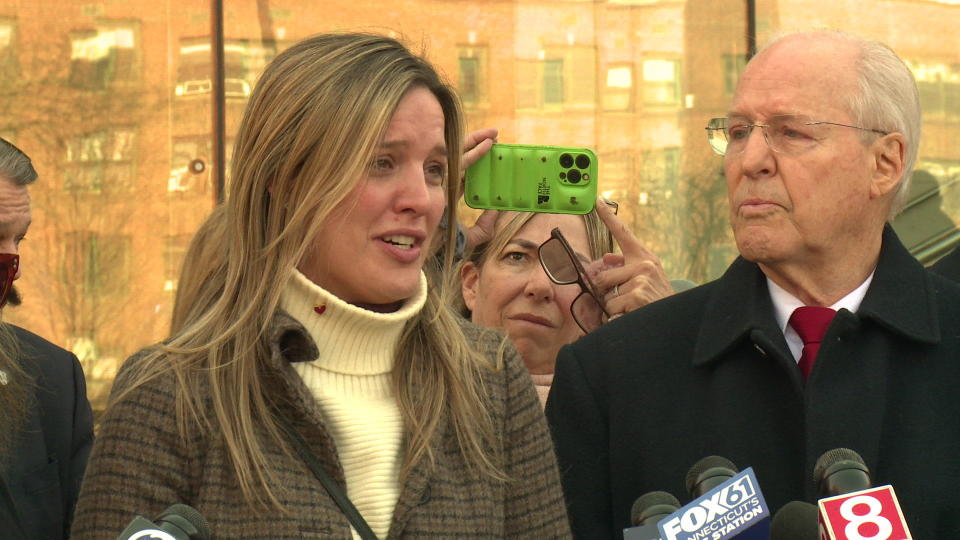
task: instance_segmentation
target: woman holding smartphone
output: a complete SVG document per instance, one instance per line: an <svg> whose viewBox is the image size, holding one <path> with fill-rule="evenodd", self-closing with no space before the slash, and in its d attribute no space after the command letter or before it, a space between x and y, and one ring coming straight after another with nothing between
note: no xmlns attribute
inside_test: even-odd
<svg viewBox="0 0 960 540"><path fill-rule="evenodd" d="M477 245L468 254L460 269L461 291L468 317L476 324L503 330L517 348L537 387L541 403L545 403L552 380L557 353L563 345L570 343L609 320L674 292L658 258L644 246L615 215L615 206L600 200L593 211L585 215L486 211L467 233L467 238ZM613 254L613 238L621 247L622 253ZM484 132L489 137L496 132Z"/></svg>

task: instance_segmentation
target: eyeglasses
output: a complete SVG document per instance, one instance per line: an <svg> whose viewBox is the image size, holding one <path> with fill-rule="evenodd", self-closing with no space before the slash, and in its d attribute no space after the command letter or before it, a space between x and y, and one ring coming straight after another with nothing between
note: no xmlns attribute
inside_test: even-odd
<svg viewBox="0 0 960 540"><path fill-rule="evenodd" d="M711 119L706 127L708 140L713 150L720 155L743 153L754 127L760 127L767 143L773 151L786 154L798 154L810 149L827 136L828 126L838 126L872 132L887 136L889 132L876 129L823 121L815 121L806 116L796 115L778 115L769 117L766 124L757 123L748 125L744 119L716 118Z"/></svg>
<svg viewBox="0 0 960 540"><path fill-rule="evenodd" d="M6 304L11 287L19 267L19 255L13 254L0 253L0 277L3 281L0 290L0 309Z"/></svg>
<svg viewBox="0 0 960 540"><path fill-rule="evenodd" d="M600 197L601 201L608 207L611 209L614 215L618 215L619 204L615 201L608 199L605 197Z"/></svg>
<svg viewBox="0 0 960 540"><path fill-rule="evenodd" d="M575 321L585 334L598 328L609 319L609 314L606 310L602 295L587 274L584 268L571 247L558 228L554 228L551 232L551 238L539 246L538 253L540 262L549 279L559 285L579 284L581 292L572 303L570 309Z"/></svg>

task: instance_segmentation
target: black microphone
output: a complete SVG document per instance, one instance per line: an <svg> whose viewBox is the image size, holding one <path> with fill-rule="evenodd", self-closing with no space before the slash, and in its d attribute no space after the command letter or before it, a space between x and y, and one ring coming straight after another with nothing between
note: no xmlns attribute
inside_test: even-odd
<svg viewBox="0 0 960 540"><path fill-rule="evenodd" d="M818 508L812 504L800 501L792 501L785 505L774 515L771 526L770 540L819 540L819 515Z"/></svg>
<svg viewBox="0 0 960 540"><path fill-rule="evenodd" d="M814 477L820 497L829 497L869 489L872 485L869 470L861 456L856 451L845 448L837 448L826 452L817 460L814 470Z"/></svg>
<svg viewBox="0 0 960 540"><path fill-rule="evenodd" d="M672 494L662 491L655 491L644 494L635 501L631 509L631 520L632 526L623 530L623 540L660 540L658 525L659 521L675 512L681 506L678 500Z"/></svg>
<svg viewBox="0 0 960 540"><path fill-rule="evenodd" d="M661 520L679 509L681 505L676 497L667 492L661 491L654 491L645 494L638 498L632 506L631 511L631 525L636 526L655 524Z"/></svg>
<svg viewBox="0 0 960 540"><path fill-rule="evenodd" d="M141 516L135 517L128 526L116 540L209 540L211 535L207 522L197 510L185 504L174 504L158 515L154 523Z"/></svg>
<svg viewBox="0 0 960 540"><path fill-rule="evenodd" d="M762 495L755 473L749 467L740 473L731 460L718 456L708 456L695 463L686 474L685 484L693 500L659 523L663 540L699 538L704 539L737 538L741 540L770 540L770 514Z"/></svg>
<svg viewBox="0 0 960 540"><path fill-rule="evenodd" d="M850 538L866 538L858 532L854 535L850 531L859 531L861 526L867 524L880 530L872 537L879 538L911 538L908 526L892 486L888 485L873 487L869 470L861 456L855 451L844 448L838 448L824 453L815 463L814 478L821 498L818 502L820 538L824 540L846 540Z"/></svg>
<svg viewBox="0 0 960 540"><path fill-rule="evenodd" d="M707 492L729 480L739 472L738 468L728 459L715 455L702 458L690 468L686 476L685 485L692 499L697 499Z"/></svg>

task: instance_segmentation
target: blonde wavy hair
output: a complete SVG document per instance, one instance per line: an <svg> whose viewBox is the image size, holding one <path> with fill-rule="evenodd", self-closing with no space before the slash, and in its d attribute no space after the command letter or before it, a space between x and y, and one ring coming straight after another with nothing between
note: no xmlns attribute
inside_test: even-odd
<svg viewBox="0 0 960 540"><path fill-rule="evenodd" d="M170 326L170 335L177 335L188 321L199 316L204 307L203 303L197 302L196 299L202 296L211 276L223 263L225 255L225 205L218 205L196 231L185 254L177 286Z"/></svg>
<svg viewBox="0 0 960 540"><path fill-rule="evenodd" d="M413 86L431 90L443 109L448 160L447 183L447 242L454 242L464 118L456 95L429 64L392 38L365 34L325 34L303 40L277 56L265 69L246 108L235 143L230 191L221 216L214 214L207 238L222 239L222 249L210 245L211 263L186 268L181 280L188 283L194 298L178 298L174 334L136 365L131 384L114 398L119 401L133 388L157 376L173 374L178 382L177 417L182 437L199 426L209 436L222 437L246 502L283 508L271 488L272 474L264 452L264 442L273 442L290 451L272 411L257 369L270 353L266 330L277 309L286 278L301 260L330 212L342 204L354 204L345 199L364 175L400 99ZM424 309L404 327L392 376L395 395L405 423L404 475L424 460L432 464L437 457L430 446L446 413L465 459L477 473L504 480L501 460L494 450L499 444L485 401L481 372L499 367L471 347L451 306L451 291L437 273L441 265L427 262L431 285ZM443 266L453 267L451 249Z"/></svg>

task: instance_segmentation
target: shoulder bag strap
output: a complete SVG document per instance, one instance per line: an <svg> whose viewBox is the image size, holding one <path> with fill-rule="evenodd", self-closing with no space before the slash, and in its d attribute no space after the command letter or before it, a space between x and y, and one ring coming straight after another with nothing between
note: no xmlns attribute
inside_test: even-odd
<svg viewBox="0 0 960 540"><path fill-rule="evenodd" d="M302 437L284 417L276 415L277 421L292 443L297 452L313 474L317 478L363 540L377 540L377 537L368 524L340 486L326 471Z"/></svg>

